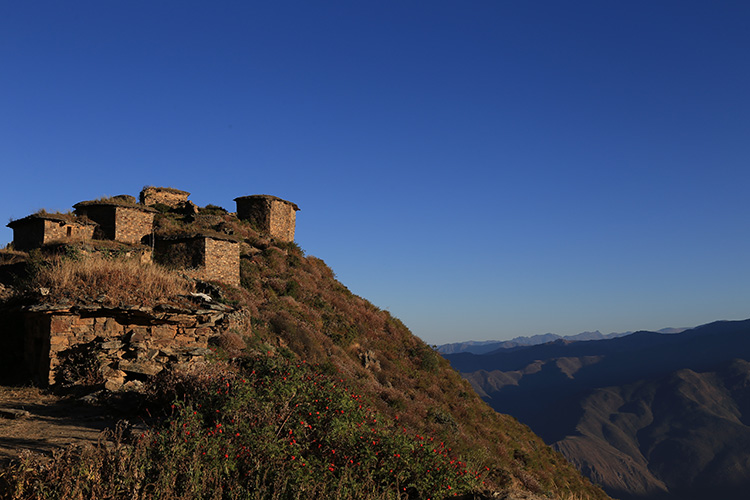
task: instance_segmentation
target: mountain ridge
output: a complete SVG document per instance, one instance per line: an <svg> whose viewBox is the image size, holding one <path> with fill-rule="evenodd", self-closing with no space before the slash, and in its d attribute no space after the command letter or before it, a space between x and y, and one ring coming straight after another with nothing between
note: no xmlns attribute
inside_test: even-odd
<svg viewBox="0 0 750 500"><path fill-rule="evenodd" d="M591 479L604 485L607 492L615 497L629 500L695 498L721 491L725 498L740 498L739 492L750 486L750 467L728 464L738 454L736 442L744 443L750 429L750 404L747 389L750 383L750 320L712 322L674 335L643 331L615 339L577 342L558 341L522 349L478 355L463 353L446 356L490 405L516 416L561 452ZM699 436L717 435L715 440Z"/></svg>
<svg viewBox="0 0 750 500"><path fill-rule="evenodd" d="M551 333L541 334L530 336L519 336L507 341L496 341L492 340L482 341L469 341L443 344L435 346L436 350L442 355L457 354L463 352L475 354L486 354L495 350L510 349L539 345L559 340L574 341L605 340L630 335L634 331L620 332L612 332L608 334L602 334L599 330L582 332L572 335L562 336ZM687 330L687 328L677 328L670 327L657 330L657 333L674 334Z"/></svg>

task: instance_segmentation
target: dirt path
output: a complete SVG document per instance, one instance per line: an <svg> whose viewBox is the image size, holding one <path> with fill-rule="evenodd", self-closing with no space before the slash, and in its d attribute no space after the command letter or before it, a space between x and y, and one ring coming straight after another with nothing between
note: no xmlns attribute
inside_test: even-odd
<svg viewBox="0 0 750 500"><path fill-rule="evenodd" d="M24 450L46 454L50 454L54 449L73 444L77 445L97 442L105 429L114 428L118 419L104 408L86 403L69 397L62 397L47 393L37 388L0 387L0 463L17 457Z"/></svg>

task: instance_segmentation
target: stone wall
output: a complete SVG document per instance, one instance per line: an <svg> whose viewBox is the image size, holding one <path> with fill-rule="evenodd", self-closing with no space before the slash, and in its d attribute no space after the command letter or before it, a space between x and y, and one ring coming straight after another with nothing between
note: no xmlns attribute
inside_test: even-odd
<svg viewBox="0 0 750 500"><path fill-rule="evenodd" d="M44 220L44 244L54 242L91 240L95 229L95 224L81 224L61 222L50 220Z"/></svg>
<svg viewBox="0 0 750 500"><path fill-rule="evenodd" d="M150 186L144 188L140 194L140 203L147 206L152 206L156 204L162 204L173 208L177 208L186 203L190 192L182 191L172 188L167 188Z"/></svg>
<svg viewBox="0 0 750 500"><path fill-rule="evenodd" d="M205 238L204 261L204 279L218 281L237 286L240 284L240 259L239 242L227 241L210 238Z"/></svg>
<svg viewBox="0 0 750 500"><path fill-rule="evenodd" d="M153 227L154 213L135 208L116 206L115 231L114 240L126 243L141 243L142 238L152 233Z"/></svg>
<svg viewBox="0 0 750 500"><path fill-rule="evenodd" d="M296 210L289 204L277 202L272 202L270 208L268 233L274 238L280 241L289 242L294 241L296 218Z"/></svg>
<svg viewBox="0 0 750 500"><path fill-rule="evenodd" d="M217 303L200 309L162 310L142 308L109 309L98 307L70 309L52 307L47 310L30 310L25 313L24 363L38 381L52 385L62 382L77 382L69 379L71 371L65 363L81 363L82 358L105 383L107 389L116 390L168 369L203 360L209 352L208 339L219 335L230 326L232 309ZM75 370L82 371L78 365Z"/></svg>
<svg viewBox="0 0 750 500"><path fill-rule="evenodd" d="M95 232L95 237L101 239L115 240L115 229L116 213L115 206L111 205L85 205L79 204L75 206L75 214L85 217L97 223L98 226Z"/></svg>
<svg viewBox="0 0 750 500"><path fill-rule="evenodd" d="M44 221L40 219L31 219L33 220L15 221L9 225L13 230L13 245L16 250L29 250L41 246L44 241Z"/></svg>
<svg viewBox="0 0 750 500"><path fill-rule="evenodd" d="M124 205L113 203L100 203L82 202L74 205L76 214L87 218L97 223L99 227L95 233L95 238L113 240L125 243L140 243L143 237L152 234L155 210L145 207Z"/></svg>
<svg viewBox="0 0 750 500"><path fill-rule="evenodd" d="M239 269L239 242L225 240L201 235L156 239L155 246L155 260L159 263L168 267L182 269L195 269L194 277L205 280L218 281L236 286L240 284Z"/></svg>

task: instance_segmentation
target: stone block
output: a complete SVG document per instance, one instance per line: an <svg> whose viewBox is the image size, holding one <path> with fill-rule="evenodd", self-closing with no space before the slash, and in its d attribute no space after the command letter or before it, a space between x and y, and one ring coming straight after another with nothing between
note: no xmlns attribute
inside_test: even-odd
<svg viewBox="0 0 750 500"><path fill-rule="evenodd" d="M129 335L129 341L132 343L144 342L150 337L150 333L148 327L142 326L133 326L128 333Z"/></svg>
<svg viewBox="0 0 750 500"><path fill-rule="evenodd" d="M184 345L190 343L194 343L196 339L195 336L181 335L177 335L174 339L177 345Z"/></svg>
<svg viewBox="0 0 750 500"><path fill-rule="evenodd" d="M104 385L106 390L112 391L116 391L120 390L123 386L125 382L125 377L121 378L114 378L106 379Z"/></svg>
<svg viewBox="0 0 750 500"><path fill-rule="evenodd" d="M63 334L63 335L57 334L59 335L51 335L50 338L50 346L62 346L67 347L69 344L69 338L68 336Z"/></svg>
<svg viewBox="0 0 750 500"><path fill-rule="evenodd" d="M74 317L73 327L78 328L76 327L81 327L89 329L93 328L96 318L92 317Z"/></svg>
<svg viewBox="0 0 750 500"><path fill-rule="evenodd" d="M161 365L153 361L139 361L121 360L119 363L119 369L127 373L133 373L151 376L156 375L165 368Z"/></svg>
<svg viewBox="0 0 750 500"><path fill-rule="evenodd" d="M175 344L175 342L174 338L163 339L157 338L155 338L151 340L150 344L152 347L159 348L163 348L171 346Z"/></svg>
<svg viewBox="0 0 750 500"><path fill-rule="evenodd" d="M124 378L127 374L123 371L113 367L114 363L113 364L102 366L101 371L102 375L105 379L116 378Z"/></svg>
<svg viewBox="0 0 750 500"><path fill-rule="evenodd" d="M139 391L143 388L143 384L144 383L139 380L131 380L127 382L120 388L120 390L127 391Z"/></svg>
<svg viewBox="0 0 750 500"><path fill-rule="evenodd" d="M101 348L105 350L112 351L118 350L122 348L124 344L119 340L116 339L101 343Z"/></svg>
<svg viewBox="0 0 750 500"><path fill-rule="evenodd" d="M84 338L90 337L95 338L95 334L94 334L93 330L85 328L78 327L74 327L71 331L76 343L85 342Z"/></svg>
<svg viewBox="0 0 750 500"><path fill-rule="evenodd" d="M178 330L176 326L172 325L156 325L151 327L151 331L152 337L160 339L173 339L177 334Z"/></svg>
<svg viewBox="0 0 750 500"><path fill-rule="evenodd" d="M122 327L114 318L110 317L96 317L95 320L94 329L96 333L102 335L106 337L117 335L122 333Z"/></svg>
<svg viewBox="0 0 750 500"><path fill-rule="evenodd" d="M69 332L73 323L75 318L69 315L52 315L50 318L50 334L53 335L57 334L61 334Z"/></svg>
<svg viewBox="0 0 750 500"><path fill-rule="evenodd" d="M186 314L176 314L169 317L171 322L175 323L180 326L187 327L195 326L197 324L197 320L194 316Z"/></svg>

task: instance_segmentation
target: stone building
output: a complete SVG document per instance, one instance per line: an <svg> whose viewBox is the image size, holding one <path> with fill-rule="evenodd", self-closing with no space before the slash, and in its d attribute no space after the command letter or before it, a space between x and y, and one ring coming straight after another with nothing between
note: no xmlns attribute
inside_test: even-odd
<svg viewBox="0 0 750 500"><path fill-rule="evenodd" d="M74 205L76 215L84 216L98 224L98 228L93 238L113 240L129 244L141 243L144 237L152 233L155 210L135 203L135 198L131 196L121 196L102 200L84 201Z"/></svg>
<svg viewBox="0 0 750 500"><path fill-rule="evenodd" d="M13 245L16 250L29 250L53 242L62 242L79 241L92 239L94 231L97 226L96 223L65 214L57 214L37 213L11 222L6 226L13 229Z"/></svg>
<svg viewBox="0 0 750 500"><path fill-rule="evenodd" d="M240 243L230 238L224 238L219 236L198 234L194 235L178 236L156 239L154 249L154 260L166 266L187 269L197 269L199 279L221 282L237 286L240 284Z"/></svg>
<svg viewBox="0 0 750 500"><path fill-rule="evenodd" d="M152 206L158 204L166 205L172 208L178 208L187 203L189 194L191 193L172 188L164 187L145 186L140 193L140 204L147 206Z"/></svg>
<svg viewBox="0 0 750 500"><path fill-rule="evenodd" d="M287 242L294 241L296 221L296 211L300 210L296 204L271 195L252 195L235 198L237 206L237 216L241 219L249 220L259 230L266 233L278 241Z"/></svg>

